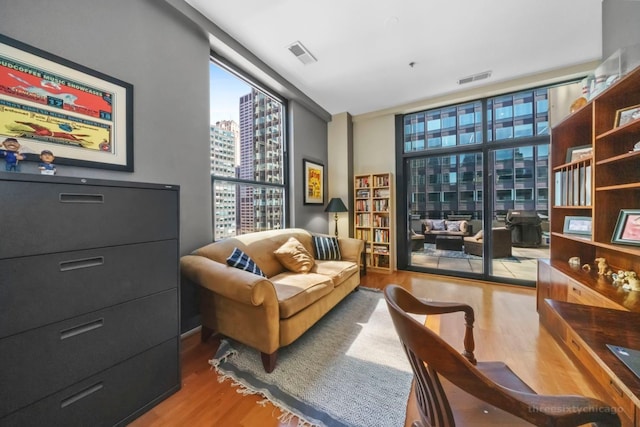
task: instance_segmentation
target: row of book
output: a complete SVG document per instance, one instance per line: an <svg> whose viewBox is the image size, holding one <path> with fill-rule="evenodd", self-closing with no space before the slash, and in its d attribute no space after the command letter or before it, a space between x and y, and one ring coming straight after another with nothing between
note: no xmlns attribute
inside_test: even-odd
<svg viewBox="0 0 640 427"><path fill-rule="evenodd" d="M383 175L381 176L374 176L374 186L377 187L388 187L389 185L389 175Z"/></svg>
<svg viewBox="0 0 640 427"><path fill-rule="evenodd" d="M387 229L390 225L390 220L388 215L374 215L374 221L373 219L374 227L387 227Z"/></svg>
<svg viewBox="0 0 640 427"><path fill-rule="evenodd" d="M358 189L356 192L356 198L369 198L369 189Z"/></svg>
<svg viewBox="0 0 640 427"><path fill-rule="evenodd" d="M374 210L380 212L385 212L389 210L389 200L387 199L381 199L379 200L374 200L373 202Z"/></svg>
<svg viewBox="0 0 640 427"><path fill-rule="evenodd" d="M369 178L367 177L360 177L355 179L355 184L357 188L368 188L369 186Z"/></svg>
<svg viewBox="0 0 640 427"><path fill-rule="evenodd" d="M371 233L372 232L368 229L356 229L355 234L355 238L358 239L363 240L367 242L370 241Z"/></svg>
<svg viewBox="0 0 640 427"><path fill-rule="evenodd" d="M357 212L369 212L370 210L370 205L369 200L356 200L355 203L355 208Z"/></svg>
<svg viewBox="0 0 640 427"><path fill-rule="evenodd" d="M355 225L358 227L367 227L371 226L371 218L370 214L356 214L355 219Z"/></svg>
<svg viewBox="0 0 640 427"><path fill-rule="evenodd" d="M378 229L374 229L374 237L373 241L376 242L389 242L390 234L389 230Z"/></svg>
<svg viewBox="0 0 640 427"><path fill-rule="evenodd" d="M559 170L554 173L555 186L554 203L555 206L591 206L592 202L592 196L591 192L592 182L592 169L591 164L583 163L579 163L570 166L565 169Z"/></svg>

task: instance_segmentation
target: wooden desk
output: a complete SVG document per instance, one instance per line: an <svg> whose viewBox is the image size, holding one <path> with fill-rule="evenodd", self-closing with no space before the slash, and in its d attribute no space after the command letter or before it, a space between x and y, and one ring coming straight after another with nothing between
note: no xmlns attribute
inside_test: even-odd
<svg viewBox="0 0 640 427"><path fill-rule="evenodd" d="M615 407L619 407L625 412L620 414L624 425L640 427L640 381L605 345L611 344L640 350L640 313L565 302L549 299L545 299L540 311L541 321L555 337L584 367L594 378L608 397L607 403Z"/></svg>

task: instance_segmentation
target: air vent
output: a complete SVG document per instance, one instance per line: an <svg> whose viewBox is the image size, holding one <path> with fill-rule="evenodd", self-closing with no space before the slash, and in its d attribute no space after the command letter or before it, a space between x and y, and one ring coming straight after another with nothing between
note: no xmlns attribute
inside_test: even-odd
<svg viewBox="0 0 640 427"><path fill-rule="evenodd" d="M486 79L491 76L492 71L488 71L484 72L478 73L477 74L459 79L457 82L460 85L480 80Z"/></svg>
<svg viewBox="0 0 640 427"><path fill-rule="evenodd" d="M303 64L307 65L318 61L298 40L292 44L287 47Z"/></svg>

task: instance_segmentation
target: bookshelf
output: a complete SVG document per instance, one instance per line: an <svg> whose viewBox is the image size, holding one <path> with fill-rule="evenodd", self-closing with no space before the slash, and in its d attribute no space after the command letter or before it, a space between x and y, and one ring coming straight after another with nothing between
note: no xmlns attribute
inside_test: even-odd
<svg viewBox="0 0 640 427"><path fill-rule="evenodd" d="M621 269L639 271L640 246L612 243L612 238L621 209L640 209L640 151L633 151L634 144L640 141L640 119L620 126L614 125L618 111L640 104L640 68L636 68L617 82L554 127L552 133L553 152L551 158L552 163L554 203L551 212L551 234L550 263L566 263L569 257L578 255L583 263L593 264L595 258L604 257L614 271ZM590 236L564 232L566 217L586 217L592 219L592 231Z"/></svg>
<svg viewBox="0 0 640 427"><path fill-rule="evenodd" d="M391 172L374 174L356 175L354 179L355 208L354 229L354 237L363 240L365 245L367 269L391 273L394 269L394 238L392 228L393 222L392 207L393 203L392 190L393 185Z"/></svg>

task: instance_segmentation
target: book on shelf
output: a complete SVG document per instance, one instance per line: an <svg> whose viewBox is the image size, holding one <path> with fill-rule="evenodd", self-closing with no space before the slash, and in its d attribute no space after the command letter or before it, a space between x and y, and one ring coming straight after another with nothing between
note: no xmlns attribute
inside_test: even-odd
<svg viewBox="0 0 640 427"><path fill-rule="evenodd" d="M591 169L592 169L591 165L587 165L585 169L585 205L590 207L592 203L591 198Z"/></svg>

